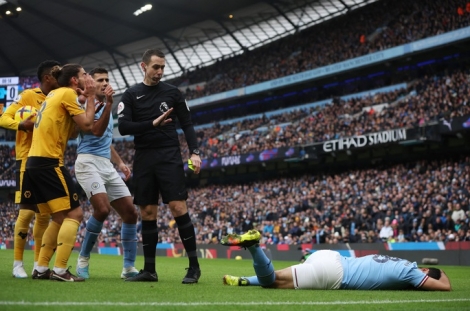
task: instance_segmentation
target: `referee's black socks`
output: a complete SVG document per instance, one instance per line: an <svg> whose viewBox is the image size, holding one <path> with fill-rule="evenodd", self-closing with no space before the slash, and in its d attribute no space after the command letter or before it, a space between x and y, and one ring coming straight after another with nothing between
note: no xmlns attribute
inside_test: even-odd
<svg viewBox="0 0 470 311"><path fill-rule="evenodd" d="M178 227L179 234L185 249L188 255L190 267L198 268L199 266L196 247L196 242L194 226L190 218L188 213L181 216L175 217L175 220Z"/></svg>
<svg viewBox="0 0 470 311"><path fill-rule="evenodd" d="M149 220L151 221L142 220L142 241L144 256L144 269L142 270L152 273L156 273L155 262L156 252L156 248L158 240L158 232L156 220Z"/></svg>

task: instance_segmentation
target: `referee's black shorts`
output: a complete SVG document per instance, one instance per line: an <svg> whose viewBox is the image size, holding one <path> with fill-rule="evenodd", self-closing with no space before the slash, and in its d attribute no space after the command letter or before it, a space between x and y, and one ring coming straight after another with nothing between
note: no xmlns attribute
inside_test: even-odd
<svg viewBox="0 0 470 311"><path fill-rule="evenodd" d="M161 194L163 203L167 204L172 201L179 201L186 200L188 196L186 191L184 167L179 146L171 147L153 149L136 149L133 168L134 204L139 205L151 205L158 204L159 195Z"/></svg>
<svg viewBox="0 0 470 311"><path fill-rule="evenodd" d="M51 159L39 157L29 157L23 178L21 198L21 202L25 204L37 204L41 213L52 214L62 211L76 208L80 206L75 185L69 171L63 166L59 166L58 159ZM33 165L32 169L29 165Z"/></svg>

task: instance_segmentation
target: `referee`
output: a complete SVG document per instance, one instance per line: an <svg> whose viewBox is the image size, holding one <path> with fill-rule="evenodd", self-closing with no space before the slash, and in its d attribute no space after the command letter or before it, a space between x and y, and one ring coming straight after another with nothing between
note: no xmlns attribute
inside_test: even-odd
<svg viewBox="0 0 470 311"><path fill-rule="evenodd" d="M165 54L158 49L151 49L144 52L141 64L144 75L143 83L136 84L125 91L117 108L119 131L121 135L133 135L135 148L133 183L135 185L134 192L134 204L139 205L142 221L142 241L144 253L144 269L137 275L125 281L158 281L155 264L156 248L158 239L157 222L157 205L160 194L164 203L168 204L175 219L182 242L189 258L189 267L182 283L187 284L197 283L201 275L197 255L195 231L186 205L187 195L183 165L176 128L176 117L179 120L191 153L191 159L196 174L200 173L201 161L197 144L197 137L191 120L189 108L181 92L176 87L160 81L163 75L165 64Z"/></svg>

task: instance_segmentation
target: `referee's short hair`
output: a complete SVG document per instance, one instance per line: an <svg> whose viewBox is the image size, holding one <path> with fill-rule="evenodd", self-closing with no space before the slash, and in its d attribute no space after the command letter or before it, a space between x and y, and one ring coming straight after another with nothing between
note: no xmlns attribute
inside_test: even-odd
<svg viewBox="0 0 470 311"><path fill-rule="evenodd" d="M161 58L165 58L165 54L160 50L158 49L149 49L145 51L142 57L142 62L148 65L152 56L157 56Z"/></svg>

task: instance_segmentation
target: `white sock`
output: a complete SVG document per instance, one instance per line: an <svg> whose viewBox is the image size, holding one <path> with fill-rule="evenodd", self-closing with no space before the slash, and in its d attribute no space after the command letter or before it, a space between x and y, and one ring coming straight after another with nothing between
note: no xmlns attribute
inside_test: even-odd
<svg viewBox="0 0 470 311"><path fill-rule="evenodd" d="M60 275L65 273L66 271L66 269L62 268L54 267L53 271L57 274L58 274Z"/></svg>
<svg viewBox="0 0 470 311"><path fill-rule="evenodd" d="M43 273L47 271L49 268L46 266L37 266L36 269L39 273Z"/></svg>
<svg viewBox="0 0 470 311"><path fill-rule="evenodd" d="M19 266L23 266L23 261L15 260L14 260L13 268L14 266L14 268Z"/></svg>

